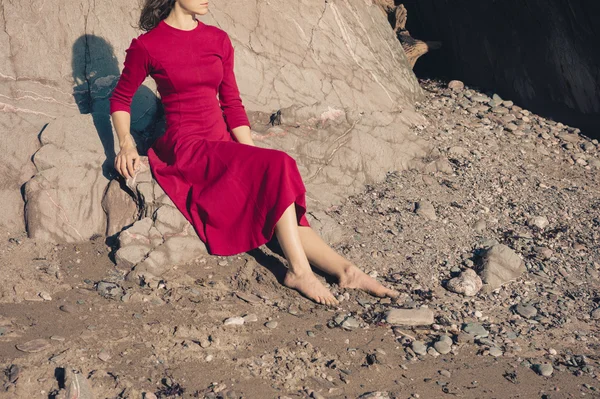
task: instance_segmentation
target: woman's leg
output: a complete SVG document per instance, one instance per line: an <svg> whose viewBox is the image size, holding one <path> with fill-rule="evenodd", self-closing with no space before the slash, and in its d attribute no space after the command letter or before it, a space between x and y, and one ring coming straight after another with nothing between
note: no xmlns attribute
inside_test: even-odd
<svg viewBox="0 0 600 399"><path fill-rule="evenodd" d="M380 297L388 296L395 297L400 294L396 291L385 287L377 281L362 271L348 260L344 258L323 241L315 231L311 227L305 226L298 226L299 234L305 254L310 263L321 270L333 276L338 278L340 287L345 288L354 288L361 289L373 295Z"/></svg>
<svg viewBox="0 0 600 399"><path fill-rule="evenodd" d="M277 238L285 257L288 261L289 267L288 271L284 279L284 284L289 287L295 289L310 299L318 303L328 305L338 304L338 302L331 292L325 287L312 271L304 250L299 234L297 218L295 210L295 203L292 203L284 212L275 227L275 231Z"/></svg>

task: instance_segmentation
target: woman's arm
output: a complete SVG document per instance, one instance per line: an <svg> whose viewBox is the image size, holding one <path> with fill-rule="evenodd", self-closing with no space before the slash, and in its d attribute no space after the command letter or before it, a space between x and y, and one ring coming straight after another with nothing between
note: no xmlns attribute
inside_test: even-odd
<svg viewBox="0 0 600 399"><path fill-rule="evenodd" d="M222 56L223 72L223 77L218 89L220 106L223 111L225 122L238 141L243 144L254 145L251 135L250 123L241 99L234 72L234 49L228 34L225 34L223 42Z"/></svg>
<svg viewBox="0 0 600 399"><path fill-rule="evenodd" d="M245 125L242 125L232 129L232 132L236 138L239 143L255 146L251 136L251 131L250 127Z"/></svg>
<svg viewBox="0 0 600 399"><path fill-rule="evenodd" d="M150 58L143 44L137 39L133 39L130 46L126 51L127 54L124 63L124 69L112 94L110 100L110 110L113 126L119 139L120 151L115 160L114 166L119 173L126 178L132 177L139 166L140 158L133 138L130 132L130 127L131 119L130 112L132 99L135 93L144 80L148 76L150 69Z"/></svg>

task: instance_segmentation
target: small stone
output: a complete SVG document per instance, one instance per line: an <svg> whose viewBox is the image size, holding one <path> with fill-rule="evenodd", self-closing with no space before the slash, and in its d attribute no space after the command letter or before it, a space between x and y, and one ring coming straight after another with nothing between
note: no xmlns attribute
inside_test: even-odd
<svg viewBox="0 0 600 399"><path fill-rule="evenodd" d="M265 327L269 328L270 329L275 329L277 327L278 323L277 321L270 321L266 323L265 322Z"/></svg>
<svg viewBox="0 0 600 399"><path fill-rule="evenodd" d="M489 355L495 357L499 357L503 355L503 354L502 350L496 347L491 347L489 350Z"/></svg>
<svg viewBox="0 0 600 399"><path fill-rule="evenodd" d="M144 399L157 399L156 395L154 393L150 392L144 392Z"/></svg>
<svg viewBox="0 0 600 399"><path fill-rule="evenodd" d="M481 219L478 219L473 226L473 228L476 232L480 233L484 232L486 228L486 224L485 220Z"/></svg>
<svg viewBox="0 0 600 399"><path fill-rule="evenodd" d="M545 377L550 377L553 373L554 369L552 365L547 363L543 363L545 364L535 364L533 367L536 372L541 375Z"/></svg>
<svg viewBox="0 0 600 399"><path fill-rule="evenodd" d="M462 328L465 332L475 337L476 338L485 338L489 336L489 333L481 324L477 323L465 323Z"/></svg>
<svg viewBox="0 0 600 399"><path fill-rule="evenodd" d="M109 360L111 356L110 355L107 351L102 350L97 356L99 359L105 362Z"/></svg>
<svg viewBox="0 0 600 399"><path fill-rule="evenodd" d="M256 314L247 314L243 316L243 318L246 323L249 322L254 322L258 321L258 318Z"/></svg>
<svg viewBox="0 0 600 399"><path fill-rule="evenodd" d="M521 303L520 303L516 305L515 310L518 314L525 318L529 319L535 317L537 314L537 310L535 307Z"/></svg>
<svg viewBox="0 0 600 399"><path fill-rule="evenodd" d="M454 91L459 91L463 90L465 86L463 82L459 80L453 80L448 83L448 88Z"/></svg>
<svg viewBox="0 0 600 399"><path fill-rule="evenodd" d="M348 330L352 330L360 327L360 323L356 318L352 317L348 317L341 323L341 327Z"/></svg>
<svg viewBox="0 0 600 399"><path fill-rule="evenodd" d="M421 202L417 202L415 207L415 211L418 215L422 216L427 219L432 220L436 220L437 218L435 210L433 206L430 202L424 201L419 201Z"/></svg>
<svg viewBox="0 0 600 399"><path fill-rule="evenodd" d="M466 296L475 296L483 286L483 283L481 279L473 269L467 269L462 272L460 276L452 279L447 283L446 288L450 291L456 293L462 294Z"/></svg>
<svg viewBox="0 0 600 399"><path fill-rule="evenodd" d="M451 378L451 372L447 370L443 370L445 369L439 371L440 375L445 376L443 377Z"/></svg>
<svg viewBox="0 0 600 399"><path fill-rule="evenodd" d="M590 315L593 320L600 320L600 307L592 311Z"/></svg>
<svg viewBox="0 0 600 399"><path fill-rule="evenodd" d="M77 307L68 304L64 304L59 307L60 310L67 313L75 313L77 309L75 308Z"/></svg>
<svg viewBox="0 0 600 399"><path fill-rule="evenodd" d="M411 345L411 349L418 355L424 356L427 352L427 346L421 341L413 341L413 343Z"/></svg>
<svg viewBox="0 0 600 399"><path fill-rule="evenodd" d="M432 310L427 308L420 308L418 309L392 309L386 312L385 317L387 323L394 325L404 325L413 326L430 325L434 323L434 314Z"/></svg>
<svg viewBox="0 0 600 399"><path fill-rule="evenodd" d="M52 299L49 293L45 291L41 291L39 294L39 295L43 300L48 301L52 300Z"/></svg>
<svg viewBox="0 0 600 399"><path fill-rule="evenodd" d="M244 301L252 304L256 304L262 302L262 300L257 296L253 294L240 292L235 292L236 296Z"/></svg>
<svg viewBox="0 0 600 399"><path fill-rule="evenodd" d="M225 325L243 325L245 321L243 317L235 316L233 317L228 318L222 323Z"/></svg>
<svg viewBox="0 0 600 399"><path fill-rule="evenodd" d="M537 216L530 218L528 221L528 225L533 227L534 226L540 229L543 229L549 225L549 223L548 219L544 216Z"/></svg>
<svg viewBox="0 0 600 399"><path fill-rule="evenodd" d="M20 344L16 344L16 348L20 351L28 353L33 353L42 351L50 348L51 344L47 340L43 339L36 339Z"/></svg>
<svg viewBox="0 0 600 399"><path fill-rule="evenodd" d="M211 354L210 354L206 356L205 359L206 362L211 362L214 358L215 357Z"/></svg>
<svg viewBox="0 0 600 399"><path fill-rule="evenodd" d="M452 341L450 337L446 335L442 335L438 341L434 343L434 347L437 352L441 354L446 354L450 352L452 348Z"/></svg>

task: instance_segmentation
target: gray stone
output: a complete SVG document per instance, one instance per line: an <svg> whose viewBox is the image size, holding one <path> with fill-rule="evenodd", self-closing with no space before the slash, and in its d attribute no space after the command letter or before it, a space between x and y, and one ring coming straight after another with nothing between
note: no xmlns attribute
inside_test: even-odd
<svg viewBox="0 0 600 399"><path fill-rule="evenodd" d="M554 369L552 365L553 364L544 363L542 364L534 364L533 367L536 372L541 375L545 377L550 377L553 373Z"/></svg>
<svg viewBox="0 0 600 399"><path fill-rule="evenodd" d="M442 335L439 340L434 343L434 346L435 350L441 354L446 354L450 352L452 348L452 340L449 336L445 335Z"/></svg>
<svg viewBox="0 0 600 399"><path fill-rule="evenodd" d="M411 326L430 325L434 323L434 314L431 309L423 308L417 309L392 309L387 311L385 315L386 322L393 325L406 325Z"/></svg>
<svg viewBox="0 0 600 399"><path fill-rule="evenodd" d="M480 324L478 323L465 323L462 328L464 332L465 332L471 335L476 338L485 338L489 336L489 332Z"/></svg>
<svg viewBox="0 0 600 399"><path fill-rule="evenodd" d="M520 303L515 306L515 310L518 314L527 319L535 317L537 314L537 310L536 308L532 306L527 304Z"/></svg>
<svg viewBox="0 0 600 399"><path fill-rule="evenodd" d="M501 349L497 347L491 347L489 350L489 355L493 357L499 357L503 355L503 353Z"/></svg>
<svg viewBox="0 0 600 399"><path fill-rule="evenodd" d="M421 341L413 341L411 345L412 350L418 355L424 356L427 352L427 346Z"/></svg>
<svg viewBox="0 0 600 399"><path fill-rule="evenodd" d="M598 308L597 308L590 313L591 318L594 320L600 320L600 307Z"/></svg>

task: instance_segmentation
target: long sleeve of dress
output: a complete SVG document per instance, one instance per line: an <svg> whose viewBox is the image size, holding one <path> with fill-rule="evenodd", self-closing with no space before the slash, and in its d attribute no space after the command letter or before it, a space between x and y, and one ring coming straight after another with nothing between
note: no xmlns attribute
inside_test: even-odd
<svg viewBox="0 0 600 399"><path fill-rule="evenodd" d="M218 90L220 106L223 111L226 124L230 130L243 125L251 126L246 113L245 108L240 97L239 91L234 73L234 50L229 35L225 35L223 46L223 56L222 60L223 68L223 78Z"/></svg>
<svg viewBox="0 0 600 399"><path fill-rule="evenodd" d="M130 112L132 99L137 90L150 72L150 58L146 49L140 41L134 38L126 52L126 57L124 63L124 68L109 101L110 103L110 113L120 110Z"/></svg>

